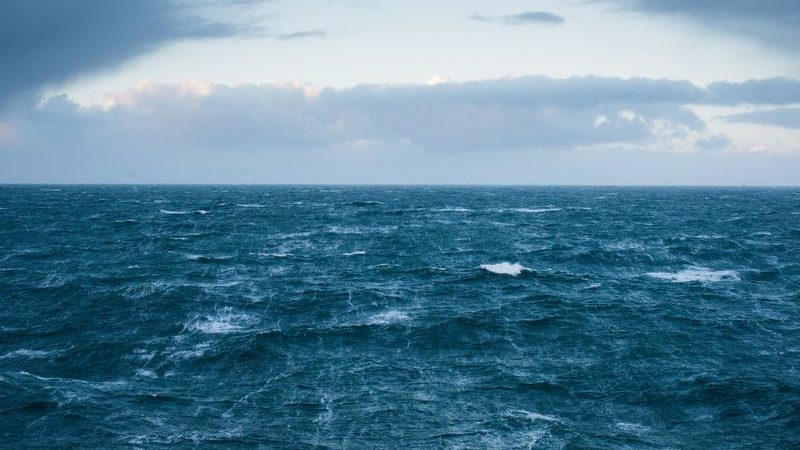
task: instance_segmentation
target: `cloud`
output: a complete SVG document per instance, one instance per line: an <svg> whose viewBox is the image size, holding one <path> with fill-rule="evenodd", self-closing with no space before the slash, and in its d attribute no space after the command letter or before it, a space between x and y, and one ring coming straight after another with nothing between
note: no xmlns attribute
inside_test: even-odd
<svg viewBox="0 0 800 450"><path fill-rule="evenodd" d="M175 84L149 83L111 94L94 106L81 106L65 96L51 97L42 103L32 102L0 114L0 181L248 182L250 174L270 174L257 180L289 182L468 181L472 180L501 181L496 172L489 179L482 175L487 164L500 171L501 161L522 160L520 155L580 154L589 159L592 152L625 151L642 161L665 159L635 155L660 153L647 150L724 150L719 155L741 148L741 142L731 142L692 111L692 105L738 104L742 99L770 107L777 99L768 91L775 86L793 86L792 80L713 84L706 89L685 81L588 76L559 79L537 76L454 83L391 85L367 85L338 89L292 84L275 84L231 86L198 82ZM724 117L727 121L792 125L795 108L778 108L787 110L785 118L765 117L766 112ZM465 178L443 172L458 166L472 175ZM513 168L517 181L526 180L523 168ZM424 164L436 164L439 169L421 170ZM555 156L541 156L537 161L554 160ZM649 173L660 174L657 163Z"/></svg>
<svg viewBox="0 0 800 450"><path fill-rule="evenodd" d="M340 90L291 85L249 85L234 87L198 83L178 85L150 83L108 97L102 106L80 107L64 96L54 97L40 106L17 112L6 119L25 147L63 151L73 148L124 149L129 152L144 147L170 149L183 148L218 152L297 151L323 148L370 147L415 148L431 152L459 152L505 150L553 150L617 143L644 143L654 139L683 135L693 130L703 130L704 122L682 105L704 94L701 89L682 81L588 77L554 79L543 76L471 82L392 86L366 85Z"/></svg>
<svg viewBox="0 0 800 450"><path fill-rule="evenodd" d="M62 82L89 72L114 67L133 57L153 50L169 42L184 39L215 38L253 32L253 28L243 24L204 19L204 9L224 7L228 9L258 2L254 0L207 0L196 2L177 0L147 0L125 1L89 0L4 0L0 5L0 68L0 109L14 96L26 93L47 84Z"/></svg>
<svg viewBox="0 0 800 450"><path fill-rule="evenodd" d="M707 103L724 104L728 105L743 104L785 104L800 103L800 81L786 78L779 77L760 80L750 80L738 83L728 82L715 82L707 86L708 94Z"/></svg>
<svg viewBox="0 0 800 450"><path fill-rule="evenodd" d="M748 112L738 114L723 116L722 118L729 122L736 123L747 123L774 126L795 129L800 129L800 108L795 108L788 107L784 108L780 108Z"/></svg>
<svg viewBox="0 0 800 450"><path fill-rule="evenodd" d="M738 35L748 36L762 43L794 54L800 50L797 44L800 40L800 9L796 0L615 0L600 0L619 4L626 8L649 14L677 16L696 22L708 27L715 28Z"/></svg>
<svg viewBox="0 0 800 450"><path fill-rule="evenodd" d="M470 18L477 21L498 23L517 26L542 24L547 25L555 25L562 24L566 21L561 17L552 13L541 11L528 11L522 13L498 16L487 16L479 14L473 14Z"/></svg>
<svg viewBox="0 0 800 450"><path fill-rule="evenodd" d="M722 150L731 145L731 140L725 135L718 134L703 138L697 139L694 143L694 148L701 150Z"/></svg>
<svg viewBox="0 0 800 450"><path fill-rule="evenodd" d="M278 40L284 40L282 41L291 40L301 39L316 38L322 38L327 36L329 34L325 31L321 30L306 30L308 31L303 31L281 34L276 36Z"/></svg>

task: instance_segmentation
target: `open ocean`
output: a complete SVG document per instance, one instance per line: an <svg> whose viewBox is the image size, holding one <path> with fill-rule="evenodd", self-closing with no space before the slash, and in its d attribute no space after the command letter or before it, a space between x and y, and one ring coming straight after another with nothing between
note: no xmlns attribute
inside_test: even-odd
<svg viewBox="0 0 800 450"><path fill-rule="evenodd" d="M57 448L472 449L800 449L800 189L576 187L128 186L4 186L0 195L0 448Z"/></svg>

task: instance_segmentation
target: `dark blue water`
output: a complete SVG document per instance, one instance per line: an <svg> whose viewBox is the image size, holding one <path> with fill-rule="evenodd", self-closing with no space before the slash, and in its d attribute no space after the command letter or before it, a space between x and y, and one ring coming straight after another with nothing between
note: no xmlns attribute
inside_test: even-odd
<svg viewBox="0 0 800 450"><path fill-rule="evenodd" d="M737 449L797 448L800 444L800 189L623 188L289 187L174 187L0 186L0 448L464 448Z"/></svg>

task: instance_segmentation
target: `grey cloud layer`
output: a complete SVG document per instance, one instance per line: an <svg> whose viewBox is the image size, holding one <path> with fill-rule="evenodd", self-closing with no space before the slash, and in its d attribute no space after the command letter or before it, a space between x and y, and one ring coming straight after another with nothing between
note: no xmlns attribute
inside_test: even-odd
<svg viewBox="0 0 800 450"><path fill-rule="evenodd" d="M147 146L168 149L179 147L223 151L296 150L340 147L409 147L438 152L561 149L609 144L642 144L656 139L685 136L689 131L702 131L706 124L686 106L693 104L730 105L786 105L800 101L800 82L782 78L734 83L713 83L704 89L685 81L607 78L590 76L565 79L531 76L519 78L431 85L363 86L338 90L330 89L309 93L309 87L268 85L231 87L220 85L197 86L152 84L117 95L112 107L80 107L64 96L53 98L38 108L32 104L0 119L13 133L14 139L0 140L0 146L43 149L72 148L134 149ZM775 112L751 113L728 117L730 121L776 124L789 127L797 117L796 108ZM720 141L701 143L706 148Z"/></svg>
<svg viewBox="0 0 800 450"><path fill-rule="evenodd" d="M40 148L76 148L133 149L147 146L168 149L177 147L226 151L288 150L364 146L401 146L440 152L522 149L560 149L614 143L641 143L658 136L679 135L705 127L702 121L683 105L702 98L706 91L683 81L581 77L560 80L543 77L431 85L363 86L340 90L326 89L308 96L302 88L270 85L233 87L213 86L207 96L196 95L179 86L153 84L121 96L121 103L107 110L99 107L81 108L62 96L51 99L41 107L20 111L5 118L15 131L20 146Z"/></svg>
<svg viewBox="0 0 800 450"><path fill-rule="evenodd" d="M725 116L724 119L730 122L739 123L751 123L756 124L777 126L787 128L791 128L800 129L800 108L776 108L776 109L757 111Z"/></svg>
<svg viewBox="0 0 800 450"><path fill-rule="evenodd" d="M203 7L210 7L252 3L256 0L207 0L196 2L176 0L147 0L125 1L91 0L3 0L0 5L0 109L11 96L23 93L45 84L64 81L87 72L112 67L132 57L154 49L167 42L182 39L219 37L252 31L240 24L205 20L199 17Z"/></svg>
<svg viewBox="0 0 800 450"><path fill-rule="evenodd" d="M800 50L797 44L800 40L800 9L796 0L600 0L616 3L628 8L650 14L681 16L707 26L754 38L765 44L795 53Z"/></svg>
<svg viewBox="0 0 800 450"><path fill-rule="evenodd" d="M787 106L796 93L798 81L777 79L737 83L716 83L703 88L684 81L582 77L563 79L528 77L521 78L431 85L365 86L339 90L329 89L318 91L302 86L248 85L235 87L195 84L149 84L117 94L104 106L80 107L65 96L53 97L41 105L33 103L0 116L0 181L246 182L251 180L293 182L476 181L509 182L497 173L486 179L485 164L526 155L582 154L573 163L607 147L624 146L630 155L659 153L631 150L654 148L675 138L697 149L713 151L727 148L731 143L725 135L709 135L703 121L686 107L693 104L736 105L744 102L779 109L730 117L729 121L794 125L798 110ZM425 164L460 164L474 175L469 177L447 176L445 167L424 169ZM525 177L526 168L516 168L516 182L542 179ZM576 180L562 166L560 180ZM778 160L768 170L785 169ZM517 150L495 155L493 150ZM255 173L266 174L259 178L248 178ZM742 173L748 173L749 165L741 166ZM540 152L536 150L570 150L557 152Z"/></svg>
<svg viewBox="0 0 800 450"><path fill-rule="evenodd" d="M708 97L705 102L711 103L733 105L738 104L785 104L800 103L800 81L786 78L779 77L761 80L749 80L741 83L723 82L715 82L708 86Z"/></svg>

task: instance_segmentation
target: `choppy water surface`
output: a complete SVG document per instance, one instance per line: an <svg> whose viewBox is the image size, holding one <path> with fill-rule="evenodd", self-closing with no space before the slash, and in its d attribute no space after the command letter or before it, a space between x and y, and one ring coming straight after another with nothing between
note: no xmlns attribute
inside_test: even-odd
<svg viewBox="0 0 800 450"><path fill-rule="evenodd" d="M629 448L789 448L800 445L800 193L791 189L343 187L174 187L0 186L0 447L165 448Z"/></svg>

